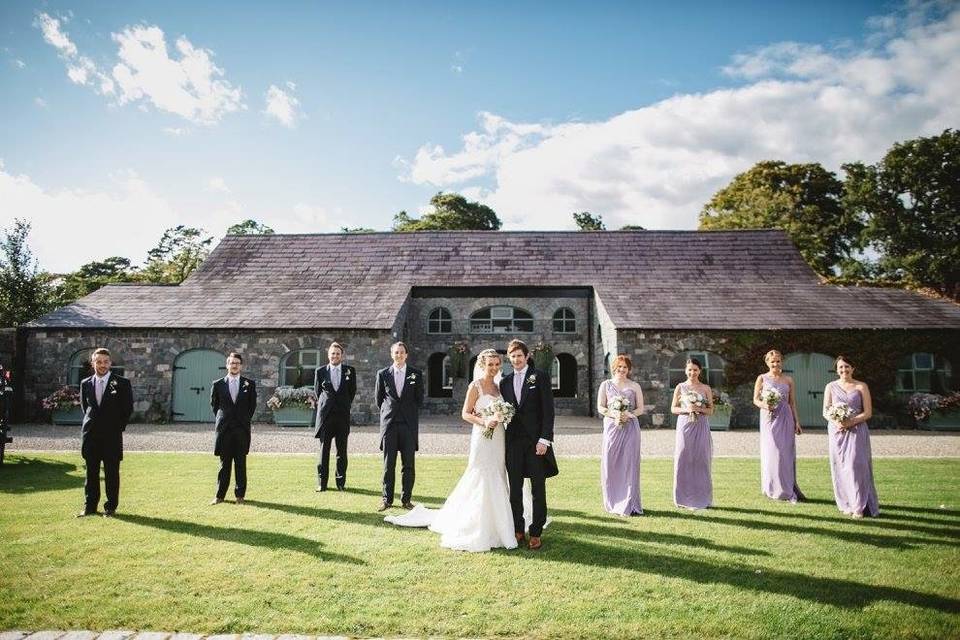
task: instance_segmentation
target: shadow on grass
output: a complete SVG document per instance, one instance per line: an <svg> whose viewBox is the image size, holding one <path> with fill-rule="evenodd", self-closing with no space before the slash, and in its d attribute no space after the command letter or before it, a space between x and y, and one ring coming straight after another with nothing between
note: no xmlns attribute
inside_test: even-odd
<svg viewBox="0 0 960 640"><path fill-rule="evenodd" d="M244 505L254 507L279 511L286 513L313 518L336 520L353 524L361 524L375 526L383 523L383 513L376 512L371 508L370 513L346 511L342 511L319 507L306 506L247 499Z"/></svg>
<svg viewBox="0 0 960 640"><path fill-rule="evenodd" d="M924 524L909 524L889 521L883 506L880 518L873 518L853 519L848 516L825 516L796 512L784 512L750 508L734 507L713 507L711 511L762 515L766 517L774 517L811 520L834 524L845 523L858 527L872 527L896 531L903 531L932 536L943 536L949 538L960 539L960 530L955 523L948 521L939 521L940 527L929 526ZM901 517L900 520L913 520L912 516ZM930 519L921 519L926 523Z"/></svg>
<svg viewBox="0 0 960 640"><path fill-rule="evenodd" d="M325 552L320 549L321 544L317 541L282 533L207 525L184 521L159 518L135 514L117 513L115 519L134 524L164 530L169 532L270 549L297 552L310 555L320 560L350 564L366 564L363 560L345 555Z"/></svg>
<svg viewBox="0 0 960 640"><path fill-rule="evenodd" d="M708 539L678 534L645 531L619 526L602 526L593 524L565 521L560 525L564 532L580 533L585 536L606 536L639 542L679 545L743 555L760 556L770 556L769 552L750 548L717 544Z"/></svg>
<svg viewBox="0 0 960 640"><path fill-rule="evenodd" d="M7 493L16 494L81 488L84 480L73 473L78 470L78 465L68 462L31 458L20 456L8 456L0 468L0 477L4 478L0 486L0 493Z"/></svg>
<svg viewBox="0 0 960 640"><path fill-rule="evenodd" d="M811 576L800 573L766 569L758 570L753 567L706 562L690 558L662 555L622 546L609 546L587 542L575 536L567 536L565 529L550 538L550 546L538 557L544 561L549 561L625 569L704 584L725 584L738 589L796 597L803 600L850 609L860 609L877 602L886 601L949 613L960 612L960 600L896 587L876 586L849 580Z"/></svg>

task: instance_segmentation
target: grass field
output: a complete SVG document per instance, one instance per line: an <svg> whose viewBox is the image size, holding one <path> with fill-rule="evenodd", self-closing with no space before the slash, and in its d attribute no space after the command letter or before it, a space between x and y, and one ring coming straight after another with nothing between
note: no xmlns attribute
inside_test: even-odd
<svg viewBox="0 0 960 640"><path fill-rule="evenodd" d="M468 554L440 549L435 533L386 526L377 512L379 460L370 456L351 459L349 492L313 493L313 456L254 455L249 460L248 504L210 506L218 461L211 455L128 453L123 465L119 518L72 518L82 505L82 462L77 455L12 455L0 472L0 629L145 629L207 633L256 631L373 636L687 637L960 638L960 460L882 459L874 460L883 517L856 521L840 515L833 504L827 460L803 459L798 463L801 486L813 502L796 506L767 500L758 494L758 461L750 459L717 459L714 463L715 509L697 513L678 510L671 503L671 460L644 460L642 467L644 517L627 519L606 515L599 506L598 459L561 459L561 476L547 482L551 523L540 552L521 550ZM463 470L465 458L419 457L415 500L438 507Z"/></svg>

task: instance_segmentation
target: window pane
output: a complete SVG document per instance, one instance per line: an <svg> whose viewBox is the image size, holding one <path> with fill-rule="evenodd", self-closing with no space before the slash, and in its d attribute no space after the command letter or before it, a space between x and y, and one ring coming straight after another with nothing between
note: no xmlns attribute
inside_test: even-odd
<svg viewBox="0 0 960 640"><path fill-rule="evenodd" d="M305 350L300 352L300 364L307 366L314 366L317 364L317 360L318 352L313 350Z"/></svg>
<svg viewBox="0 0 960 640"><path fill-rule="evenodd" d="M530 313L520 309L512 309L513 313L513 317L516 319L532 319L532 315Z"/></svg>
<svg viewBox="0 0 960 640"><path fill-rule="evenodd" d="M476 312L471 316L471 319L481 320L484 319L489 319L491 316L491 312L490 307Z"/></svg>
<svg viewBox="0 0 960 640"><path fill-rule="evenodd" d="M490 317L494 319L511 319L513 316L513 309L510 307L492 307L490 310Z"/></svg>
<svg viewBox="0 0 960 640"><path fill-rule="evenodd" d="M565 330L564 327L563 320L557 319L553 319L553 330L556 332L562 332Z"/></svg>
<svg viewBox="0 0 960 640"><path fill-rule="evenodd" d="M533 320L518 320L514 322L516 332L533 332Z"/></svg>
<svg viewBox="0 0 960 640"><path fill-rule="evenodd" d="M908 391L914 391L913 372L911 371L900 371L898 374L898 386L901 390Z"/></svg>
<svg viewBox="0 0 960 640"><path fill-rule="evenodd" d="M452 320L446 319L448 320L441 320L439 330L441 333L450 333L452 330Z"/></svg>
<svg viewBox="0 0 960 640"><path fill-rule="evenodd" d="M930 391L932 379L932 371L914 371L915 379L915 386L917 391Z"/></svg>
<svg viewBox="0 0 960 640"><path fill-rule="evenodd" d="M926 353L915 353L914 356L915 369L933 369L933 358L932 354Z"/></svg>

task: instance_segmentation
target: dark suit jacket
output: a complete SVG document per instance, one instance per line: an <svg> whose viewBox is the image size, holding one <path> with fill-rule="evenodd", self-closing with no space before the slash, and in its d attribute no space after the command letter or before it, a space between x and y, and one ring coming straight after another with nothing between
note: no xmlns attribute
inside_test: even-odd
<svg viewBox="0 0 960 640"><path fill-rule="evenodd" d="M257 395L254 381L240 375L237 399L235 403L231 397L226 377L213 381L211 388L211 407L215 417L216 438L214 455L246 455L249 451L251 422L257 406Z"/></svg>
<svg viewBox="0 0 960 640"><path fill-rule="evenodd" d="M329 428L345 428L348 435L351 405L356 394L356 372L354 368L341 363L341 377L339 389L334 390L330 375L331 366L329 364L316 370L315 381L315 388L318 398L318 404L315 425L314 437L323 438Z"/></svg>
<svg viewBox="0 0 960 640"><path fill-rule="evenodd" d="M380 448L383 449L383 439L389 427L395 422L405 423L408 430L412 431L415 442L415 448L418 448L419 407L423 404L425 380L420 370L407 366L405 383L401 394L398 395L391 367L384 368L377 372L375 391L376 403L380 411Z"/></svg>
<svg viewBox="0 0 960 640"><path fill-rule="evenodd" d="M101 403L97 403L93 380L93 376L84 379L80 384L81 408L84 413L81 428L81 452L84 457L95 456L123 458L122 433L129 422L133 409L132 387L128 379L111 373L104 391Z"/></svg>
<svg viewBox="0 0 960 640"><path fill-rule="evenodd" d="M517 399L514 390L514 380L515 374L511 372L502 377L500 384L501 396L507 401L517 406L517 410L506 431L506 447L508 452L517 447L532 450L540 439L544 439L552 443L554 439L554 422L555 416L551 382L547 372L528 367L521 391L521 397ZM552 445L544 456L545 474L547 478L557 475L557 465Z"/></svg>

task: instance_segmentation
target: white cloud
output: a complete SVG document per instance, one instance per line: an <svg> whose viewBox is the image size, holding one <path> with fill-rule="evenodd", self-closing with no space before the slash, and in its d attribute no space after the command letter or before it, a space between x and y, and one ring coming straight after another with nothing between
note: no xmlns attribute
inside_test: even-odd
<svg viewBox="0 0 960 640"><path fill-rule="evenodd" d="M214 124L228 113L244 108L241 89L233 87L229 82L220 79L225 73L212 62L212 51L196 48L184 37L178 38L175 45L180 58L175 59L169 55L163 30L155 26L134 26L112 35L119 48L119 62L113 67L112 75L119 89L118 102L122 104L132 102L152 105L157 109L178 115L196 124Z"/></svg>
<svg viewBox="0 0 960 640"><path fill-rule="evenodd" d="M44 40L57 49L64 55L68 57L73 57L77 56L78 52L77 48L67 35L60 29L60 20L42 12L38 15L37 24L41 30Z"/></svg>
<svg viewBox="0 0 960 640"><path fill-rule="evenodd" d="M222 177L212 177L207 181L206 186L207 190L213 192L226 193L230 193L231 191Z"/></svg>
<svg viewBox="0 0 960 640"><path fill-rule="evenodd" d="M299 120L305 116L299 110L300 101L291 93L297 86L291 82L286 82L287 92L275 85L271 84L265 95L266 106L263 113L275 119L288 128L294 128Z"/></svg>
<svg viewBox="0 0 960 640"><path fill-rule="evenodd" d="M328 232L337 230L342 226L347 226L347 218L342 210L338 208L331 210L323 207L302 203L296 203L292 209L292 216L284 215L283 233L313 233ZM269 226L279 230L280 228L267 222Z"/></svg>
<svg viewBox="0 0 960 640"><path fill-rule="evenodd" d="M19 59L13 59L12 64L18 69L23 69L27 66L25 62L23 60Z"/></svg>
<svg viewBox="0 0 960 640"><path fill-rule="evenodd" d="M185 135L190 131L186 128L172 127L165 127L162 131L166 134L171 136L178 137Z"/></svg>
<svg viewBox="0 0 960 640"><path fill-rule="evenodd" d="M39 108L44 109L48 109L48 104L46 100L40 97L34 97L34 104Z"/></svg>
<svg viewBox="0 0 960 640"><path fill-rule="evenodd" d="M876 161L896 141L937 133L960 122L960 9L956 8L934 20L918 21L915 14L871 21L885 30L882 38L873 32L859 51L846 42L832 48L796 43L777 43L734 58L724 71L745 84L700 94L679 95L596 122L570 122L552 125L511 122L498 115L480 112L478 129L463 136L461 148L451 152L438 145L424 144L411 160L395 159L402 180L474 194L496 210L508 228L573 228L572 211L586 210L602 215L609 228L635 223L651 228L693 228L702 205L735 175L763 159L780 159L790 162L820 162L833 171L849 160Z"/></svg>
<svg viewBox="0 0 960 640"><path fill-rule="evenodd" d="M76 84L93 86L95 91L101 94L112 94L114 90L114 84L110 77L100 71L94 62L89 58L80 54L76 46L61 28L60 20L42 12L37 17L36 24L43 34L44 40L56 48L60 57L66 64L68 78Z"/></svg>
<svg viewBox="0 0 960 640"><path fill-rule="evenodd" d="M180 223L179 215L171 205L158 195L134 172L125 172L113 177L114 188L103 191L65 190L56 191L43 188L26 175L14 175L0 166L0 201L5 202L0 212L0 227L8 228L16 217L27 219L32 225L30 245L42 268L54 272L65 272L74 270L84 263L115 255L129 257L135 264L144 261L148 250L156 244L165 229Z"/></svg>

